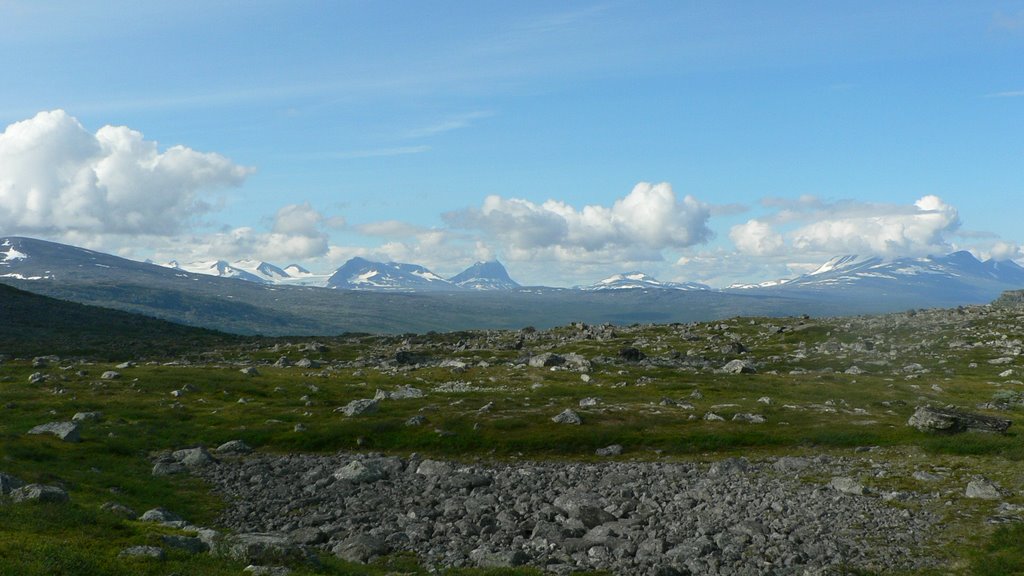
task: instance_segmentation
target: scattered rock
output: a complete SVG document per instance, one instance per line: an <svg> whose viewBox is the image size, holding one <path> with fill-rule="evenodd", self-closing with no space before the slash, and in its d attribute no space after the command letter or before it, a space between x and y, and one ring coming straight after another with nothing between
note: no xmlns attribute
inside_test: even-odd
<svg viewBox="0 0 1024 576"><path fill-rule="evenodd" d="M352 401L348 404L340 409L346 416L351 417L376 413L379 409L379 401L375 399L359 399Z"/></svg>
<svg viewBox="0 0 1024 576"><path fill-rule="evenodd" d="M69 497L66 491L60 487L40 484L30 484L12 490L9 494L14 503L29 502L62 503L69 501Z"/></svg>
<svg viewBox="0 0 1024 576"><path fill-rule="evenodd" d="M968 498L993 500L1001 498L1001 493L998 485L984 478L975 478L968 483L964 494Z"/></svg>
<svg viewBox="0 0 1024 576"><path fill-rule="evenodd" d="M766 420L763 415L748 413L738 413L733 416L732 421L741 422L745 422L755 424L762 424L766 422Z"/></svg>
<svg viewBox="0 0 1024 576"><path fill-rule="evenodd" d="M582 421L581 417L574 411L570 409L567 409L550 419L556 423L562 424L581 425Z"/></svg>
<svg viewBox="0 0 1024 576"><path fill-rule="evenodd" d="M115 502L106 502L101 506L101 510L110 512L125 519L134 519L138 517L138 515L136 511L129 507Z"/></svg>
<svg viewBox="0 0 1024 576"><path fill-rule="evenodd" d="M387 554L389 552L389 548L383 540L367 534L357 534L346 539L338 544L332 549L332 553L336 556L346 561L360 563L367 563L373 558Z"/></svg>
<svg viewBox="0 0 1024 576"><path fill-rule="evenodd" d="M74 422L52 422L37 426L28 431L28 434L32 435L51 434L66 442L81 442L79 425Z"/></svg>
<svg viewBox="0 0 1024 576"><path fill-rule="evenodd" d="M313 560L311 556L303 547L293 544L284 535L275 533L241 533L223 537L223 541L216 549L217 553L239 561L257 565L280 564L287 564L300 562L307 563Z"/></svg>
<svg viewBox="0 0 1024 576"><path fill-rule="evenodd" d="M40 372L36 372L29 375L28 382L31 384L36 384L44 382L48 376Z"/></svg>
<svg viewBox="0 0 1024 576"><path fill-rule="evenodd" d="M75 414L72 418L72 422L76 422L97 421L102 418L102 413L97 411L90 412L79 412Z"/></svg>
<svg viewBox="0 0 1024 576"><path fill-rule="evenodd" d="M545 353L531 357L528 361L529 366L534 367L551 367L564 365L566 361L564 357L553 353Z"/></svg>
<svg viewBox="0 0 1024 576"><path fill-rule="evenodd" d="M726 373L735 374L752 374L757 372L757 371L753 364L746 360L738 359L734 359L723 366L722 371Z"/></svg>
<svg viewBox="0 0 1024 576"><path fill-rule="evenodd" d="M623 446L618 444L614 444L603 448L596 449L595 454L598 456L608 457L617 456L621 455L623 451Z"/></svg>
<svg viewBox="0 0 1024 576"><path fill-rule="evenodd" d="M292 572L290 568L285 566L259 566L250 564L250 565L243 569L243 571L256 576L289 576Z"/></svg>
<svg viewBox="0 0 1024 576"><path fill-rule="evenodd" d="M246 367L239 370L239 372L247 376L253 377L261 375L255 367Z"/></svg>
<svg viewBox="0 0 1024 576"><path fill-rule="evenodd" d="M133 547L126 548L119 552L118 557L125 558L144 559L165 560L165 554L162 548L151 546L131 546Z"/></svg>
<svg viewBox="0 0 1024 576"><path fill-rule="evenodd" d="M847 494L856 495L865 495L865 487L852 477L836 477L831 480L830 485L834 490Z"/></svg>
<svg viewBox="0 0 1024 576"><path fill-rule="evenodd" d="M146 511L138 518L138 521L160 523L162 524L180 522L183 520L180 516L161 507L157 507Z"/></svg>
<svg viewBox="0 0 1024 576"><path fill-rule="evenodd" d="M926 406L918 407L906 424L924 432L955 433L967 431L975 431L1005 433L1012 423L1010 420L966 412L951 408L934 408Z"/></svg>
<svg viewBox="0 0 1024 576"><path fill-rule="evenodd" d="M115 380L121 378L121 373L112 370L110 371L105 371L101 374L100 378L104 380Z"/></svg>
<svg viewBox="0 0 1024 576"><path fill-rule="evenodd" d="M176 461L188 468L193 468L211 465L217 462L203 446L198 447L178 450L172 453L172 457Z"/></svg>
<svg viewBox="0 0 1024 576"><path fill-rule="evenodd" d="M241 440L232 440L222 444L215 449L215 453L222 455L238 455L247 454L252 452L252 448L243 441Z"/></svg>

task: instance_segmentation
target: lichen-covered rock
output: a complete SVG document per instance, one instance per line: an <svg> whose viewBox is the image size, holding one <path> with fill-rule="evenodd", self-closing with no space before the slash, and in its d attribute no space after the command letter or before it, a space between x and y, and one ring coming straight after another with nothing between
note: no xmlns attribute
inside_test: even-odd
<svg viewBox="0 0 1024 576"><path fill-rule="evenodd" d="M146 559L161 560L165 560L165 554L162 548L151 546L134 546L124 549L118 554L119 557L124 558Z"/></svg>
<svg viewBox="0 0 1024 576"><path fill-rule="evenodd" d="M967 431L975 431L1005 433L1011 425L1012 421L1005 419L967 412L951 408L936 408L924 406L917 408L913 415L908 419L908 425L924 432L949 433L957 433Z"/></svg>
<svg viewBox="0 0 1024 576"><path fill-rule="evenodd" d="M68 501L69 497L66 491L59 487L39 484L30 484L13 490L9 493L13 502L17 503L28 502L63 503Z"/></svg>
<svg viewBox="0 0 1024 576"><path fill-rule="evenodd" d="M51 434L66 442L76 443L81 441L80 433L80 429L77 423L73 422L52 422L36 426L27 432L31 435Z"/></svg>
<svg viewBox="0 0 1024 576"><path fill-rule="evenodd" d="M349 417L371 414L377 412L379 409L379 400L375 399L358 399L352 401L348 404L340 409L340 411Z"/></svg>
<svg viewBox="0 0 1024 576"><path fill-rule="evenodd" d="M576 412L570 409L565 409L564 411L551 418L553 422L561 424L580 425L582 424L582 419Z"/></svg>

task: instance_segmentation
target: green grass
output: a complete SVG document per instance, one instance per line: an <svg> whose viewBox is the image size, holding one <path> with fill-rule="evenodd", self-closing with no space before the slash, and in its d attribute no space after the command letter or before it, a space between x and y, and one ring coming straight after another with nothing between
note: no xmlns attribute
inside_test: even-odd
<svg viewBox="0 0 1024 576"><path fill-rule="evenodd" d="M193 365L170 366L155 362L124 369L118 381L98 378L112 364L67 361L35 369L25 359L0 363L0 470L27 481L60 484L72 495L69 507L0 504L0 574L237 574L242 567L222 559L173 553L162 563L118 559L123 547L154 542L156 528L116 518L98 509L111 499L141 511L162 505L199 524L214 524L222 504L201 482L187 477L152 478L152 456L160 451L241 439L263 451L331 453L340 450L372 450L404 455L411 453L459 458L596 460L594 450L615 443L626 447L622 459L702 461L740 455L755 459L785 454L857 456L856 447L880 446L865 458L884 459L903 468L906 477L869 479L875 488L945 491L963 514L950 516L948 531L965 537L953 548L937 541L935 547L951 573L1014 573L1024 562L1019 526L991 530L983 521L992 510L962 498L962 483L972 474L985 474L1016 491L1018 463L1024 458L1024 441L1015 427L1006 435L967 434L932 437L905 425L919 403L955 404L969 409L1001 392L1020 389L998 375L1007 367L988 364L987 359L1006 355L995 335L1022 319L1005 311L975 315L955 325L923 312L915 317L925 327L911 330L898 316L885 319L885 329L868 319L815 320L803 325L796 319L735 319L709 324L620 327L611 340L573 340L573 327L530 334L523 350L510 350L517 333L490 334L468 333L380 337L363 335L310 339L247 340L184 352ZM651 365L595 361L588 384L576 372L512 366L523 355L549 351L615 359L625 346L636 346L656 362ZM35 424L70 418L79 411L102 411L103 420L84 424L81 444L24 435ZM428 392L425 398L384 401L376 414L346 419L335 407L407 384ZM425 573L415 558L397 556L365 568L325 558L319 574ZM403 346L436 359L458 358L470 364L464 371L440 367L375 367ZM760 371L753 375L724 375L713 370L734 357L721 348L735 339L744 343ZM908 478L913 470L940 463L953 471L934 488ZM294 361L307 356L325 364L322 369L275 368L267 365L283 355ZM571 407L585 420L582 426L556 425L549 418ZM657 364L675 351L697 361L683 368ZM764 415L768 422L757 425L730 421L741 411ZM986 345L951 349L947 343L962 333ZM530 570L504 571L460 570L451 574L532 574ZM441 392L438 387L453 382L469 383L471 392ZM930 371L909 379L902 368L915 361ZM325 344L327 351L300 351L297 345L313 340ZM238 368L261 361L259 377L243 376ZM659 404L664 397L693 404L692 410ZM868 339L877 342L875 351L857 350L850 345ZM417 428L404 425L414 415L425 415L428 423ZM44 384L27 383L34 371L49 375ZM579 408L580 399L599 396L597 407ZM724 423L703 420L708 411L725 417ZM997 414L1017 421L1021 408ZM779 333L765 329L768 324L793 328ZM868 374L843 374L853 364ZM458 353L449 350L458 341L465 345ZM493 402L490 412L477 410ZM191 390L174 397L187 384Z"/></svg>

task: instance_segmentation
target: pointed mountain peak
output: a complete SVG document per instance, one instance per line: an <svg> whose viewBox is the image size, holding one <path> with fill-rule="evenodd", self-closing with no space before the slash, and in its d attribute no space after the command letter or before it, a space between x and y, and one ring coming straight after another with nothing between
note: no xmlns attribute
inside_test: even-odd
<svg viewBox="0 0 1024 576"><path fill-rule="evenodd" d="M459 274L449 279L451 283L467 288L478 290L505 290L521 287L518 283L512 280L504 266L496 260L484 262L477 262Z"/></svg>

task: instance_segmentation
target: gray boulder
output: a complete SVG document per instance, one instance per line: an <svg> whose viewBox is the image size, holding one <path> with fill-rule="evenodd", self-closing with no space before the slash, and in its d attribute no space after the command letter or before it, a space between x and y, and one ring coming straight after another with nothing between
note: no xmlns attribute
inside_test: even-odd
<svg viewBox="0 0 1024 576"><path fill-rule="evenodd" d="M81 442L79 425L74 422L52 422L37 426L28 431L28 434L32 435L51 434L56 436L62 440L68 442Z"/></svg>
<svg viewBox="0 0 1024 576"><path fill-rule="evenodd" d="M375 557L384 555L389 552L389 547L383 540L368 534L356 534L346 539L338 544L332 549L332 553L339 558L351 562L362 563L366 563Z"/></svg>
<svg viewBox="0 0 1024 576"><path fill-rule="evenodd" d="M241 440L232 440L222 444L215 449L216 454L229 455L237 455L252 453L252 448L243 441Z"/></svg>
<svg viewBox="0 0 1024 576"><path fill-rule="evenodd" d="M557 354L549 353L544 353L531 357L528 361L529 366L534 367L546 367L561 366L566 362L564 357Z"/></svg>
<svg viewBox="0 0 1024 576"><path fill-rule="evenodd" d="M835 477L830 481L830 486L835 490L845 494L858 495L864 495L865 491L865 487L853 478L849 477Z"/></svg>
<svg viewBox="0 0 1024 576"><path fill-rule="evenodd" d="M619 444L615 444L602 448L597 449L594 453L598 456L608 457L617 456L621 455L623 451L623 446Z"/></svg>
<svg viewBox="0 0 1024 576"><path fill-rule="evenodd" d="M379 401L376 399L360 399L352 401L341 409L344 414L349 417L376 413L379 409Z"/></svg>
<svg viewBox="0 0 1024 576"><path fill-rule="evenodd" d="M172 456L176 461L189 468L197 468L207 466L217 462L204 447L196 447L194 448L183 449L172 452Z"/></svg>
<svg viewBox="0 0 1024 576"><path fill-rule="evenodd" d="M79 412L75 414L72 418L72 422L76 422L97 421L102 418L102 413L97 411L90 412Z"/></svg>
<svg viewBox="0 0 1024 576"><path fill-rule="evenodd" d="M180 522L183 520L180 516L161 507L158 507L144 512L138 519L138 521L160 523L169 523Z"/></svg>
<svg viewBox="0 0 1024 576"><path fill-rule="evenodd" d="M149 559L160 560L165 560L165 554L162 548L151 546L133 546L123 549L118 555L118 557L123 558Z"/></svg>
<svg viewBox="0 0 1024 576"><path fill-rule="evenodd" d="M975 478L968 483L965 492L965 497L976 499L983 499L992 500L1001 498L1000 489L996 484L984 478Z"/></svg>
<svg viewBox="0 0 1024 576"><path fill-rule="evenodd" d="M68 494L61 487L37 484L30 484L10 491L10 497L14 503L29 502L63 503L69 500Z"/></svg>
<svg viewBox="0 0 1024 576"><path fill-rule="evenodd" d="M106 502L101 506L101 510L109 512L126 519L134 519L139 515L132 508L115 502Z"/></svg>
<svg viewBox="0 0 1024 576"><path fill-rule="evenodd" d="M471 561L479 567L484 568L510 568L524 565L530 560L529 556L522 550L495 550L488 547L480 547L471 551L469 556Z"/></svg>
<svg viewBox="0 0 1024 576"><path fill-rule="evenodd" d="M726 373L735 374L749 374L756 373L756 369L752 363L746 360L734 359L723 366L722 371Z"/></svg>
<svg viewBox="0 0 1024 576"><path fill-rule="evenodd" d="M574 411L570 409L567 409L550 419L556 423L562 424L581 425L582 421L581 417Z"/></svg>
<svg viewBox="0 0 1024 576"><path fill-rule="evenodd" d="M309 562L313 559L304 548L293 543L285 535L273 533L243 533L226 536L216 550L218 554L243 562L257 565L286 564L300 562Z"/></svg>
<svg viewBox="0 0 1024 576"><path fill-rule="evenodd" d="M951 408L934 408L926 406L919 407L908 420L908 425L924 432L949 433L957 433L967 431L975 431L1005 433L1012 424L1011 420L971 413Z"/></svg>
<svg viewBox="0 0 1024 576"><path fill-rule="evenodd" d="M118 379L122 376L119 372L115 371L106 371L101 374L101 379L106 380L113 380Z"/></svg>

